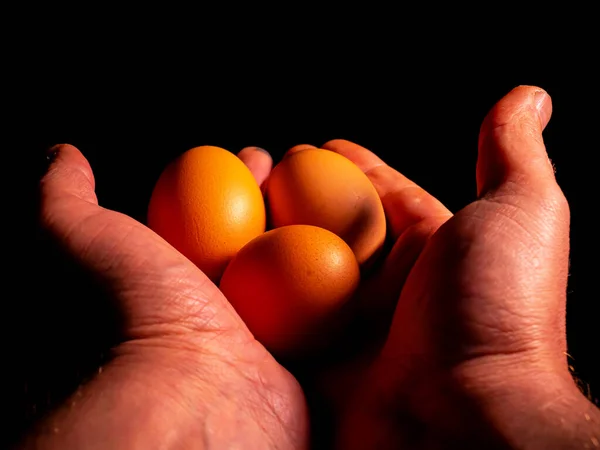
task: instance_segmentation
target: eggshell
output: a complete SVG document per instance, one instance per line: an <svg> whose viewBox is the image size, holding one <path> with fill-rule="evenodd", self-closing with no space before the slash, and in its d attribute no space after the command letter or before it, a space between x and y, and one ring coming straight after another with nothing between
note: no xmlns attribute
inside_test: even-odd
<svg viewBox="0 0 600 450"><path fill-rule="evenodd" d="M360 265L366 266L376 257L384 242L386 233L386 220L382 203L374 187L368 178L353 162L341 155L331 151L322 149L305 149L286 156L273 170L268 181L267 194L268 211L272 228L296 224L306 224L321 227L331 231L339 236L352 248Z"/></svg>
<svg viewBox="0 0 600 450"><path fill-rule="evenodd" d="M153 190L148 209L147 225L193 262L213 281L218 280L232 257L248 242L265 231L266 219L265 208L261 191L251 172L237 156L227 150L212 146L201 146L188 150L167 166L160 176Z"/></svg>
<svg viewBox="0 0 600 450"><path fill-rule="evenodd" d="M229 301L257 339L270 350L278 354L291 354L300 350L319 346L319 341L327 338L328 330L343 306L348 302L358 285L360 278L360 270L352 250L340 237L325 229L308 225L292 225L271 230L256 238L242 248L229 264L221 280L220 288Z"/></svg>

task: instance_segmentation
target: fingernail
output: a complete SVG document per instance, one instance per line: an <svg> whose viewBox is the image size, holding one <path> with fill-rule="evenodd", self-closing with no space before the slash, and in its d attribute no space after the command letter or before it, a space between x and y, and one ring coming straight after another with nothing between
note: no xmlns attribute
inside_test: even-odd
<svg viewBox="0 0 600 450"><path fill-rule="evenodd" d="M534 95L534 103L537 110L544 126L547 124L550 118L547 110L544 106L548 98L548 94L544 91L536 91Z"/></svg>
<svg viewBox="0 0 600 450"><path fill-rule="evenodd" d="M48 165L53 164L51 163L55 160L59 150L59 145L55 145L51 147L46 151L46 161Z"/></svg>

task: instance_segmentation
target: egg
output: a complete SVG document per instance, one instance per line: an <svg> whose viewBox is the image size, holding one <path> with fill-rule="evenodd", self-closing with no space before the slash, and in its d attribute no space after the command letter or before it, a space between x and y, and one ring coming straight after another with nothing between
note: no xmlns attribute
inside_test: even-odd
<svg viewBox="0 0 600 450"><path fill-rule="evenodd" d="M274 168L270 176L266 192L268 211L272 227L300 224L312 225L324 228L338 235L352 248L360 265L364 267L369 265L377 255L384 243L386 234L386 220L382 203L375 188L369 179L352 161L337 153L328 150L315 148L302 150L288 155Z"/></svg>
<svg viewBox="0 0 600 450"><path fill-rule="evenodd" d="M320 346L320 341L327 340L328 331L335 326L336 317L351 298L360 281L360 269L354 254L350 248L340 237L325 229L309 225L290 225L270 230L250 242L240 250L227 267L220 282L220 289L257 339L268 349L278 355L290 355Z"/></svg>
<svg viewBox="0 0 600 450"><path fill-rule="evenodd" d="M265 206L260 188L249 169L236 155L222 148L211 146L199 146L186 151L168 165L161 174L153 189L148 208L147 225L190 260L215 282L219 279L228 263L243 246L265 231L266 221Z"/></svg>

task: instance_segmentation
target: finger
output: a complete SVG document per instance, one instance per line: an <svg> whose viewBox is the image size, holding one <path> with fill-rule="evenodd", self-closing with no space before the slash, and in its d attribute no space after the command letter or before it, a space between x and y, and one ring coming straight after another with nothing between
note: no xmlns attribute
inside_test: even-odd
<svg viewBox="0 0 600 450"><path fill-rule="evenodd" d="M441 216L431 216L407 228L395 243L385 260L379 272L365 283L363 287L368 294L361 298L358 306L362 324L367 324L373 329L373 338L382 338L386 336L402 288L411 270L430 237L449 219L447 215Z"/></svg>
<svg viewBox="0 0 600 450"><path fill-rule="evenodd" d="M246 147L239 152L237 156L240 158L253 174L260 187L263 184L267 178L272 168L272 159L269 153L264 149L257 147Z"/></svg>
<svg viewBox="0 0 600 450"><path fill-rule="evenodd" d="M319 380L320 388L336 406L343 409L348 400L347 392L357 387L383 346L388 335L402 287L410 271L430 236L445 222L446 218L430 217L408 228L396 242L376 276L360 286L352 321L346 325L343 345L352 347L359 358L350 360L348 364L337 365L321 374Z"/></svg>
<svg viewBox="0 0 600 450"><path fill-rule="evenodd" d="M344 140L332 140L323 145L322 148L339 153L352 161L367 175L375 187L382 201L393 239L395 240L409 227L432 216L450 217L451 213L441 202L404 176L386 164L372 152L354 143Z"/></svg>
<svg viewBox="0 0 600 450"><path fill-rule="evenodd" d="M51 162L46 173L42 178L40 184L40 218L41 226L63 245L66 250L80 262L94 270L105 269L99 272L111 279L123 268L126 274L133 270L135 252L133 248L137 243L137 237L148 238L156 241L159 247L164 248L169 246L154 233L133 219L122 214L102 208L98 204L94 189L95 185L93 172L87 160L77 148L68 144L61 144L52 148L49 153ZM121 252L122 246L117 244L122 244L127 247L127 251ZM112 264L114 259L120 259L120 264ZM129 233L132 237L126 238Z"/></svg>
<svg viewBox="0 0 600 450"><path fill-rule="evenodd" d="M40 223L44 229L76 255L85 248L85 242L79 242L78 226L92 216L103 209L98 206L98 202L95 192L95 179L89 163L80 151L70 144L58 144L49 149L47 156L50 165L40 181ZM93 227L86 232L93 233Z"/></svg>
<svg viewBox="0 0 600 450"><path fill-rule="evenodd" d="M370 179L382 200L394 244L379 270L364 282L358 295L356 327L351 327L358 332L368 327L368 334L375 344L386 335L401 289L410 270L429 238L453 214L436 199L414 183L386 164L373 153L358 145L344 140L335 140L325 144L322 148L336 152L354 162Z"/></svg>
<svg viewBox="0 0 600 450"><path fill-rule="evenodd" d="M520 188L523 192L544 193L548 187L555 187L554 171L545 149L542 133L550 118L552 110L551 99L544 90L531 86L519 86L511 91L494 106L487 115L482 124L479 137L479 151L477 167L477 179L478 195L481 197L496 193L500 195L506 194L508 189Z"/></svg>
<svg viewBox="0 0 600 450"><path fill-rule="evenodd" d="M70 196L93 204L97 204L97 198L95 194L95 179L91 168L86 158L74 147L68 144L59 144L48 149L47 157L49 164L48 169L41 182L42 195L50 195L55 196L59 195Z"/></svg>
<svg viewBox="0 0 600 450"><path fill-rule="evenodd" d="M303 150L316 148L315 146L308 144L300 144L291 148L286 152L285 156L288 156L294 153L296 153Z"/></svg>

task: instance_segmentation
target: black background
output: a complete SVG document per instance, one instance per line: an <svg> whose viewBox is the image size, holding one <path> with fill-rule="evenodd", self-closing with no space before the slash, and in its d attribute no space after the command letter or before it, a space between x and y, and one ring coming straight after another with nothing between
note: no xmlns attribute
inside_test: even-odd
<svg viewBox="0 0 600 450"><path fill-rule="evenodd" d="M95 173L99 203L143 221L152 187L165 163L192 146L210 144L236 152L250 144L267 149L277 161L288 148L299 143L321 144L332 138L346 138L365 146L440 199L454 212L475 199L475 168L479 127L487 111L509 90L522 83L545 88L553 98L554 114L544 134L548 152L557 169L557 178L570 203L572 215L572 247L568 299L568 343L575 374L599 397L600 373L595 365L598 353L595 282L597 261L590 237L594 232L595 186L590 156L598 148L595 132L599 117L593 83L596 75L586 56L544 58L533 51L524 59L515 60L510 49L474 51L464 61L457 58L453 46L416 51L404 46L382 56L358 39L349 46L328 48L316 59L300 49L285 47L264 57L256 46L234 54L228 51L205 55L206 47L191 50L183 58L171 57L168 49L157 58L151 45L143 53L135 46L124 47L117 57L80 58L81 54L64 58L50 53L36 60L11 91L17 101L10 111L9 134L15 138L9 147L29 158L22 180L27 196L27 226L19 227L23 244L15 245L14 274L7 282L18 289L6 299L17 306L4 321L10 333L4 373L9 381L4 409L11 412L7 428L12 435L63 396L87 370L79 367L96 367L110 331L100 305L103 299L92 283L41 238L34 222L36 181L44 167L44 149L63 141L77 146L89 160Z"/></svg>

